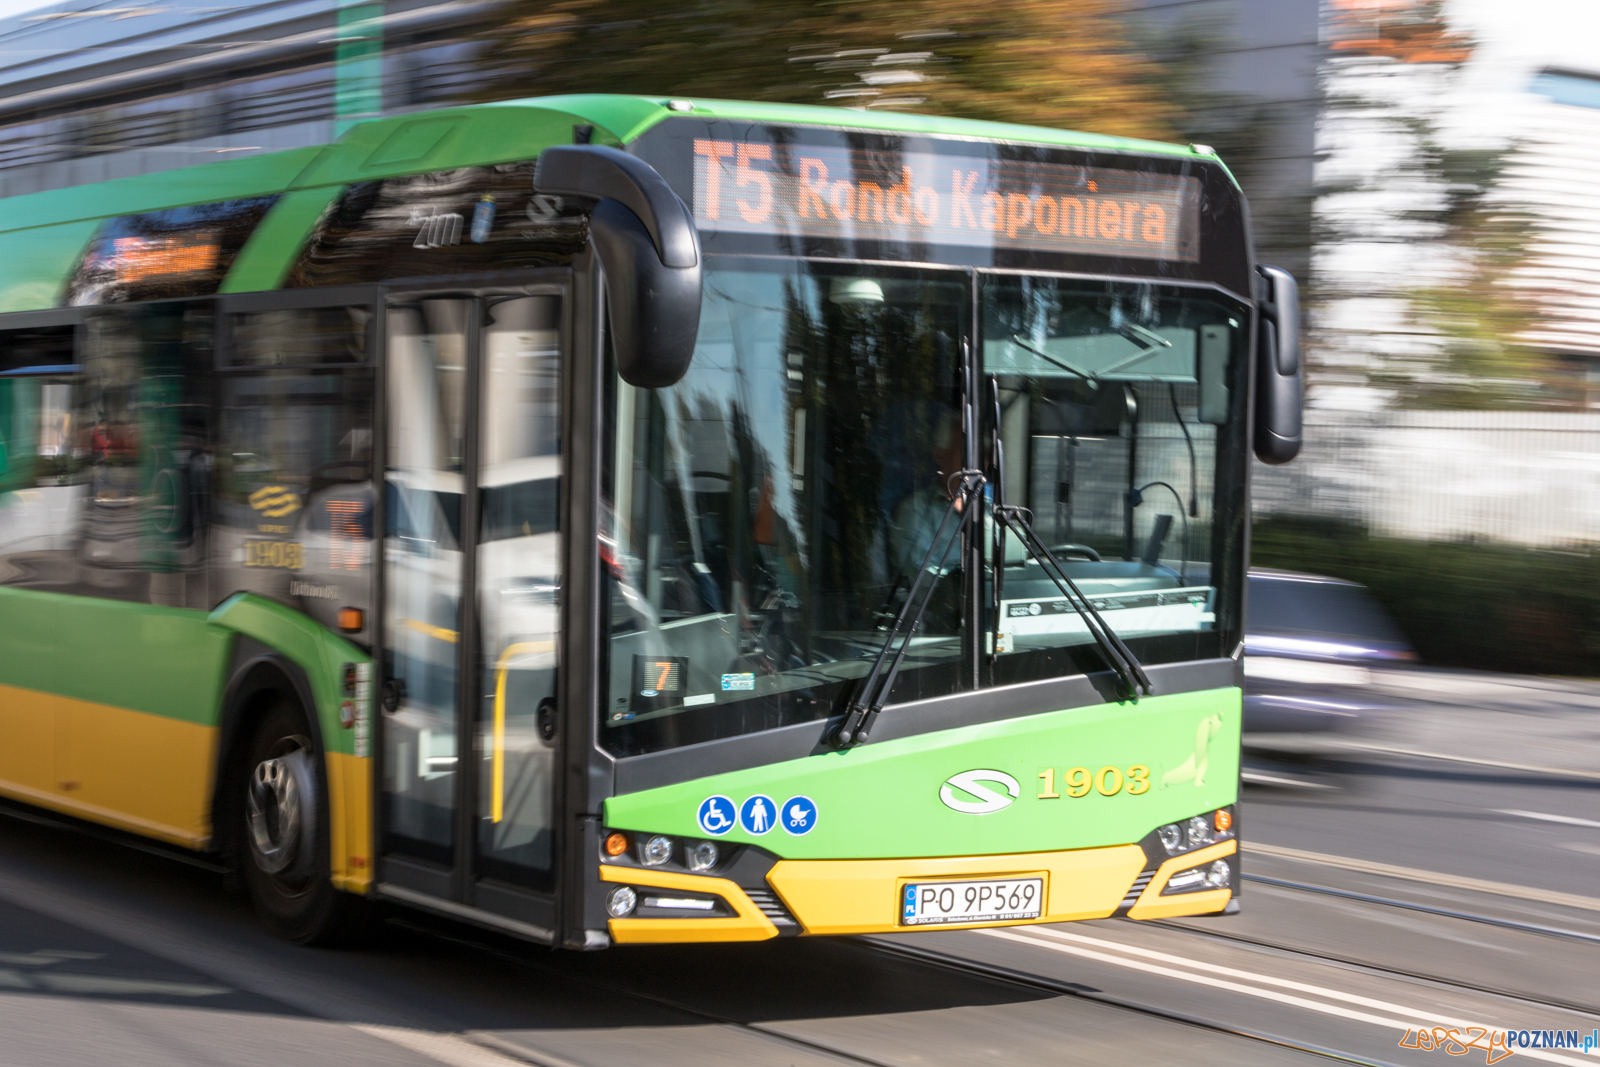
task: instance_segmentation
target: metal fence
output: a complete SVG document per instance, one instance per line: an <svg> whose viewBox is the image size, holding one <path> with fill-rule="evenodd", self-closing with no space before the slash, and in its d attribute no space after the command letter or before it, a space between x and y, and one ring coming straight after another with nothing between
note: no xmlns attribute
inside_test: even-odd
<svg viewBox="0 0 1600 1067"><path fill-rule="evenodd" d="M1394 411L1369 414L1307 412L1304 449L1296 462L1277 468L1255 465L1255 515L1346 519L1359 522L1381 535L1426 540L1486 539L1542 547L1574 546L1600 541L1600 414L1526 411Z"/></svg>

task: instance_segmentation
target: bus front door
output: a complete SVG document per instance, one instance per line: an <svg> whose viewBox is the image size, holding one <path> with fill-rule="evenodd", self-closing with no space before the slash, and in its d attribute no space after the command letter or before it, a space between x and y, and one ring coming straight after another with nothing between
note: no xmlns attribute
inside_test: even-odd
<svg viewBox="0 0 1600 1067"><path fill-rule="evenodd" d="M554 927L556 680L560 562L558 529L562 294L528 289L515 293L392 297L386 313L387 440L383 603L386 701L382 727L380 880L386 893L424 903L446 902L481 909L545 938Z"/></svg>

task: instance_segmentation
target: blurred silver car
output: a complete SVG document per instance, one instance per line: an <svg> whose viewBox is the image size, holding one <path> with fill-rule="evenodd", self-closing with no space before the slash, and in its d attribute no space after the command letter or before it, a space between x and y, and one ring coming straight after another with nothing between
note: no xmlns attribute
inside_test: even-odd
<svg viewBox="0 0 1600 1067"><path fill-rule="evenodd" d="M1375 686L1385 669L1415 664L1417 655L1401 630L1359 583L1315 575L1253 567L1249 574L1246 624L1243 726L1247 748L1314 751L1318 736L1352 732L1375 713L1393 708L1394 701L1382 698Z"/></svg>

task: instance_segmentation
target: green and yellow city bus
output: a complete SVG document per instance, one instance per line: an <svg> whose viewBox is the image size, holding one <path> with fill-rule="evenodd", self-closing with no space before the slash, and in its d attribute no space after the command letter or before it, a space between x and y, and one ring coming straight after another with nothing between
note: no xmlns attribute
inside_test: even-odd
<svg viewBox="0 0 1600 1067"><path fill-rule="evenodd" d="M364 898L381 898L573 948L1226 912L1238 894L1240 673L1250 453L1282 463L1299 448L1300 381L1293 279L1254 263L1243 196L1212 150L973 121L765 104L574 95L363 122L336 143L0 200L0 794L236 863L267 924L300 942L334 938Z"/></svg>

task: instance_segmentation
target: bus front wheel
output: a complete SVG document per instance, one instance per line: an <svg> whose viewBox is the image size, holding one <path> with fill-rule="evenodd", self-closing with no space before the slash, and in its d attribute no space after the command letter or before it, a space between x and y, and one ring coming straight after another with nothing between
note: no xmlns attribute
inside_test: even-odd
<svg viewBox="0 0 1600 1067"><path fill-rule="evenodd" d="M300 944L331 944L347 941L356 923L357 900L335 890L327 874L327 816L316 753L303 718L294 704L282 699L270 706L255 724L235 786L239 818L239 864L253 904L264 923L275 935Z"/></svg>

